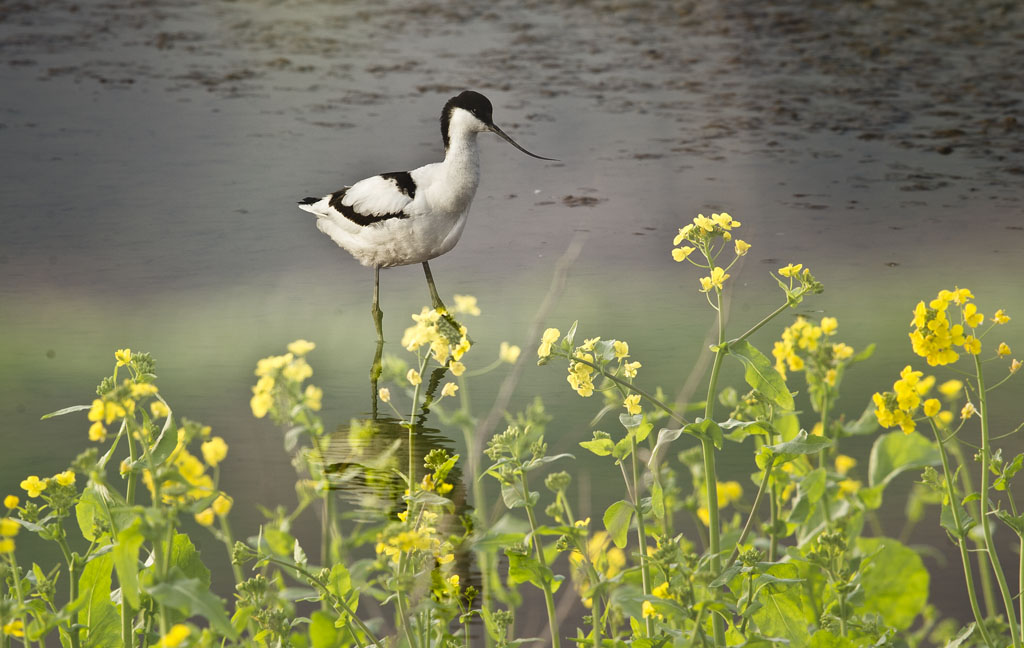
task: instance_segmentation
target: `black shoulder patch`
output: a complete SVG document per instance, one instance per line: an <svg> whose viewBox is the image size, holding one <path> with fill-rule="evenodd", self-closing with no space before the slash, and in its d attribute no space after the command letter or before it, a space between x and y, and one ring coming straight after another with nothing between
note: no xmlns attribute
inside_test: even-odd
<svg viewBox="0 0 1024 648"><path fill-rule="evenodd" d="M345 205L342 202L348 189L344 189L332 194L329 205L349 220L356 224L364 227L372 224L394 218L407 218L410 216L402 212L378 215L369 215L358 212L351 206Z"/></svg>
<svg viewBox="0 0 1024 648"><path fill-rule="evenodd" d="M400 191L411 199L415 198L416 190L416 184L408 171L399 171L380 174L383 178L394 181Z"/></svg>

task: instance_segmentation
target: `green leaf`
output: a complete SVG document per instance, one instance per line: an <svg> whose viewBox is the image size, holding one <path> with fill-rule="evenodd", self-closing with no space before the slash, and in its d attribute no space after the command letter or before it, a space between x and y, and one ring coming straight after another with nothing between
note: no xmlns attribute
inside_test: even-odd
<svg viewBox="0 0 1024 648"><path fill-rule="evenodd" d="M312 612L308 629L311 648L333 648L340 645L338 634L338 630L335 626L333 617L329 614L321 610Z"/></svg>
<svg viewBox="0 0 1024 648"><path fill-rule="evenodd" d="M279 556L285 557L291 559L296 540L291 534L282 530L272 527L266 527L263 534L268 546L271 551Z"/></svg>
<svg viewBox="0 0 1024 648"><path fill-rule="evenodd" d="M606 437L597 438L595 432L595 438L589 441L580 442L579 445L584 448L599 456L606 456L611 454L615 447L615 443L610 437L604 436Z"/></svg>
<svg viewBox="0 0 1024 648"><path fill-rule="evenodd" d="M766 584L758 594L757 600L764 605L754 613L751 618L763 635L787 639L794 646L806 646L809 639L808 624L815 620L813 607L805 604L801 596L800 588L790 586L786 584ZM793 579L798 577L797 568L791 564L773 566L768 572L781 579Z"/></svg>
<svg viewBox="0 0 1024 648"><path fill-rule="evenodd" d="M723 435L722 430L716 422L710 419L698 418L694 423L684 426L682 431L699 439L710 439L718 449L721 449L723 444Z"/></svg>
<svg viewBox="0 0 1024 648"><path fill-rule="evenodd" d="M211 575L209 570L205 565L188 535L177 532L173 539L169 560L171 566L179 568L186 577L199 579L205 586L209 587L211 582Z"/></svg>
<svg viewBox="0 0 1024 648"><path fill-rule="evenodd" d="M729 344L728 351L745 365L745 381L754 389L760 392L770 400L786 410L793 410L795 405L793 398L782 377L774 368L769 359L746 340L743 340Z"/></svg>
<svg viewBox="0 0 1024 648"><path fill-rule="evenodd" d="M935 444L916 432L905 434L899 430L878 436L873 446L870 455L868 474L870 486L885 485L902 472L940 463L940 456Z"/></svg>
<svg viewBox="0 0 1024 648"><path fill-rule="evenodd" d="M973 633L976 628L976 623L973 622L964 628L952 639L946 644L945 648L959 648Z"/></svg>
<svg viewBox="0 0 1024 648"><path fill-rule="evenodd" d="M789 461L800 455L816 454L834 443L825 437L809 436L805 430L801 430L792 440L769 446L764 446L776 459L776 465ZM759 467L764 468L760 463L762 459L759 454L758 461Z"/></svg>
<svg viewBox="0 0 1024 648"><path fill-rule="evenodd" d="M140 589L138 576L139 568L139 549L145 539L140 529L141 519L136 518L130 526L117 533L117 540L112 551L113 558L122 592L122 596L132 608L138 609L140 605Z"/></svg>
<svg viewBox="0 0 1024 648"><path fill-rule="evenodd" d="M101 497L91 484L85 488L75 508L76 519L83 537L90 542L95 542L98 538L96 531L96 521L105 519L104 504Z"/></svg>
<svg viewBox="0 0 1024 648"><path fill-rule="evenodd" d="M646 421L646 415L642 413L634 415L624 413L619 416L620 422L626 429L629 434L634 436L639 444L646 439L653 427L650 423Z"/></svg>
<svg viewBox="0 0 1024 648"><path fill-rule="evenodd" d="M801 481L799 485L799 493L804 497L812 504L817 502L825 493L827 474L825 468L817 468L806 475Z"/></svg>
<svg viewBox="0 0 1024 648"><path fill-rule="evenodd" d="M563 345L567 350L571 352L574 345L574 338L577 330L578 324L578 320L573 322L573 323L563 339Z"/></svg>
<svg viewBox="0 0 1024 648"><path fill-rule="evenodd" d="M513 552L506 552L509 559L509 578L515 584L529 582L539 589L544 589L544 583L549 583L553 592L560 586L561 579L556 579L550 569L543 565L532 556Z"/></svg>
<svg viewBox="0 0 1024 648"><path fill-rule="evenodd" d="M91 405L77 405L68 407L43 415L40 420L43 420L76 412L91 409Z"/></svg>
<svg viewBox="0 0 1024 648"><path fill-rule="evenodd" d="M848 638L835 635L826 630L819 630L812 635L807 648L854 648L856 644Z"/></svg>
<svg viewBox="0 0 1024 648"><path fill-rule="evenodd" d="M501 491L504 502L507 508L511 509L524 507L528 504L535 504L539 499L539 492L533 491L528 494L529 503L523 496L517 486L510 484L502 484Z"/></svg>
<svg viewBox="0 0 1024 648"><path fill-rule="evenodd" d="M874 433L878 430L879 426L875 412L876 408L873 401L869 401L866 407L859 418L855 421L845 423L840 426L845 435L853 436L870 434Z"/></svg>
<svg viewBox="0 0 1024 648"><path fill-rule="evenodd" d="M617 547L622 548L626 546L628 532L635 510L632 504L626 501L621 500L614 503L607 508L603 516L604 525L609 535Z"/></svg>
<svg viewBox="0 0 1024 648"><path fill-rule="evenodd" d="M187 578L178 568L172 568L167 580L150 587L149 592L155 600L188 616L200 616L207 620L213 628L232 639L237 637L235 630L231 624L225 611L223 601L212 593L207 585L197 578Z"/></svg>
<svg viewBox="0 0 1024 648"><path fill-rule="evenodd" d="M907 630L926 606L929 587L929 575L918 553L891 538L861 538L856 539L858 549L869 556L861 565L861 584L863 588L864 598L862 609L879 614L887 624L899 630Z"/></svg>
<svg viewBox="0 0 1024 648"><path fill-rule="evenodd" d="M110 552L93 558L85 566L79 581L79 599L84 604L78 615L78 623L86 627L82 643L83 648L116 648L122 645L120 634L120 617L110 598L114 557Z"/></svg>

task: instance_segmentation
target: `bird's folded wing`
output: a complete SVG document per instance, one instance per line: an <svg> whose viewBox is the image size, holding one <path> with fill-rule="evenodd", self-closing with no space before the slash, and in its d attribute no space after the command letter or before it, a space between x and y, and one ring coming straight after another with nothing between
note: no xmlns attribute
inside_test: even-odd
<svg viewBox="0 0 1024 648"><path fill-rule="evenodd" d="M378 175L361 180L348 188L342 200L342 204L350 207L359 214L367 217L384 218L394 217L402 215L404 208L412 202L414 195L414 189L409 196L408 189L404 187L393 177L386 177Z"/></svg>

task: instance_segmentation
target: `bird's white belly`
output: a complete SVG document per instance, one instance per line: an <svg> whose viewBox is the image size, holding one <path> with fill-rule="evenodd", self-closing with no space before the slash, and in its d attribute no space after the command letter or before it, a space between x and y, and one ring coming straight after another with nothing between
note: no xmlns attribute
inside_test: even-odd
<svg viewBox="0 0 1024 648"><path fill-rule="evenodd" d="M363 265L370 267L390 267L424 262L446 253L456 245L464 229L468 213L468 205L462 212L451 216L434 212L426 214L419 210L410 209L411 215L407 218L393 218L361 227L324 218L318 219L317 226Z"/></svg>

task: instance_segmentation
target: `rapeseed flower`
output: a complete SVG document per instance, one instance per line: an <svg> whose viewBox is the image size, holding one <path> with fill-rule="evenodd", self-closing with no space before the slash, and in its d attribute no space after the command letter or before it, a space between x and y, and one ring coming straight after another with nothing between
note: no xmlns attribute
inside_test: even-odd
<svg viewBox="0 0 1024 648"><path fill-rule="evenodd" d="M381 401L385 403L389 403L391 399L390 389L386 388L380 388L378 392L378 396Z"/></svg>
<svg viewBox="0 0 1024 648"><path fill-rule="evenodd" d="M793 264L791 263L786 266L779 269L779 274L782 276L792 278L798 276L803 267L803 264Z"/></svg>
<svg viewBox="0 0 1024 648"><path fill-rule="evenodd" d="M520 346L510 345L506 342L502 341L500 345L499 350L499 361L511 364L515 364L519 357L521 352Z"/></svg>
<svg viewBox="0 0 1024 648"><path fill-rule="evenodd" d="M76 476L74 471L69 469L55 475L53 479L58 484L62 486L74 486L75 484Z"/></svg>
<svg viewBox="0 0 1024 648"><path fill-rule="evenodd" d="M181 645L184 640L191 634L190 628L183 624L176 624L169 629L168 633L161 638L157 644L157 648L176 648Z"/></svg>
<svg viewBox="0 0 1024 648"><path fill-rule="evenodd" d="M672 251L672 256L675 261L680 262L686 260L689 256L696 248L689 246L685 246L680 248L674 248Z"/></svg>
<svg viewBox="0 0 1024 648"><path fill-rule="evenodd" d="M323 390L320 388L313 385L307 385L304 391L303 402L307 407L314 411L320 411L322 407Z"/></svg>
<svg viewBox="0 0 1024 648"><path fill-rule="evenodd" d="M998 309L993 317L991 321L997 324L1003 324L1007 323L1012 319L1006 315L1003 309Z"/></svg>
<svg viewBox="0 0 1024 648"><path fill-rule="evenodd" d="M966 420L972 417L973 415L978 414L978 411L972 403L968 401L961 410L961 419Z"/></svg>
<svg viewBox="0 0 1024 648"><path fill-rule="evenodd" d="M1010 348L1005 342L1001 342L997 349L997 355L1000 357L1004 357L1008 356L1012 354L1012 352Z"/></svg>
<svg viewBox="0 0 1024 648"><path fill-rule="evenodd" d="M750 244L740 239L736 239L735 244L735 252L737 256L744 256L749 250L751 246Z"/></svg>
<svg viewBox="0 0 1024 648"><path fill-rule="evenodd" d="M641 396L638 394L635 394L628 396L624 399L623 404L629 414L632 415L640 414L642 412L642 408L640 404Z"/></svg>
<svg viewBox="0 0 1024 648"><path fill-rule="evenodd" d="M30 475L24 480L20 482L20 487L25 490L30 498L38 497L42 492L46 490L48 484L48 480L40 480L38 476L34 475Z"/></svg>
<svg viewBox="0 0 1024 648"><path fill-rule="evenodd" d="M24 637L24 630L23 621L19 619L15 619L3 625L2 629L4 634L15 637ZM13 550L13 541L11 541L11 549L8 551L1 541L0 543L0 553L8 553Z"/></svg>
<svg viewBox="0 0 1024 648"><path fill-rule="evenodd" d="M715 266L711 271L710 276L700 278L701 292L709 292L713 286L716 290L722 290L723 288L724 281L728 279L731 275L725 272L723 268Z"/></svg>
<svg viewBox="0 0 1024 648"><path fill-rule="evenodd" d="M212 511L221 517L227 516L233 506L233 500L229 497L222 493L221 492L211 505Z"/></svg>
<svg viewBox="0 0 1024 648"><path fill-rule="evenodd" d="M447 382L442 388L441 393L441 397L449 396L450 397L454 397L459 387L456 383L452 382Z"/></svg>
<svg viewBox="0 0 1024 648"><path fill-rule="evenodd" d="M454 376L459 377L464 373L466 369L465 365L461 361L453 360L448 364L448 368Z"/></svg>
<svg viewBox="0 0 1024 648"><path fill-rule="evenodd" d="M940 393L948 399L953 399L963 390L963 382L956 379L951 379L939 385L938 389Z"/></svg>
<svg viewBox="0 0 1024 648"><path fill-rule="evenodd" d="M846 455L840 454L835 458L834 463L835 469L838 474L845 476L857 463L856 459Z"/></svg>
<svg viewBox="0 0 1024 648"><path fill-rule="evenodd" d="M410 368L406 375L406 379L411 385L416 386L422 383L422 378L419 372L415 369Z"/></svg>
<svg viewBox="0 0 1024 648"><path fill-rule="evenodd" d="M0 518L0 536L7 537L13 537L17 535L20 530L21 526L17 521L11 518Z"/></svg>
<svg viewBox="0 0 1024 648"><path fill-rule="evenodd" d="M470 295L462 295L456 294L454 297L454 311L459 314L464 314L474 316L479 316L481 311L477 304L477 297Z"/></svg>
<svg viewBox="0 0 1024 648"><path fill-rule="evenodd" d="M9 509L13 509L17 507L20 501L17 495L10 494L5 497L3 501L4 506Z"/></svg>
<svg viewBox="0 0 1024 648"><path fill-rule="evenodd" d="M936 416L941 411L941 403L937 398L932 398L925 401L923 409L925 416L930 417Z"/></svg>
<svg viewBox="0 0 1024 648"><path fill-rule="evenodd" d="M209 440L201 443L201 452L207 465L215 467L227 456L228 446L224 440L220 437L214 437Z"/></svg>
<svg viewBox="0 0 1024 648"><path fill-rule="evenodd" d="M642 367L641 363L637 361L633 362L629 362L623 363L623 370L625 377L630 378L635 378L637 375L637 370Z"/></svg>
<svg viewBox="0 0 1024 648"><path fill-rule="evenodd" d="M131 360L132 354L130 349L118 349L115 353L115 358L117 362L117 367L124 366L128 365Z"/></svg>
<svg viewBox="0 0 1024 648"><path fill-rule="evenodd" d="M537 352L539 358L543 358L548 357L551 353L551 348L561 335L559 330L556 328L547 328L542 336L542 340Z"/></svg>
<svg viewBox="0 0 1024 648"><path fill-rule="evenodd" d="M289 343L286 349L295 356L303 356L314 350L316 347L316 343L308 341L304 339L299 339Z"/></svg>
<svg viewBox="0 0 1024 648"><path fill-rule="evenodd" d="M202 526L208 527L213 525L215 518L215 514L212 508L209 507L194 515L196 522Z"/></svg>
<svg viewBox="0 0 1024 648"><path fill-rule="evenodd" d="M153 418L161 418L166 417L171 413L169 408L163 401L155 400L150 403L150 411Z"/></svg>

